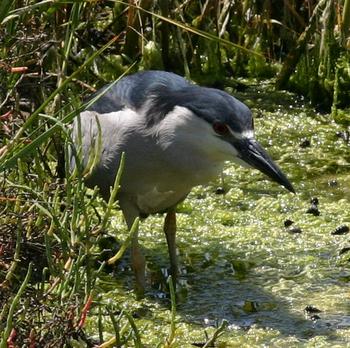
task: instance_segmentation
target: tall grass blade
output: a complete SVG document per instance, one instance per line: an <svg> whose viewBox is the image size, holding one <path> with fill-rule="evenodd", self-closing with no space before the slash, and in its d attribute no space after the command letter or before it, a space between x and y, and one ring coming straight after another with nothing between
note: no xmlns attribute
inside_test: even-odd
<svg viewBox="0 0 350 348"><path fill-rule="evenodd" d="M343 8L342 19L342 27L343 35L344 39L348 38L350 34L350 0L345 0Z"/></svg>
<svg viewBox="0 0 350 348"><path fill-rule="evenodd" d="M204 348L215 347L215 343L218 338L222 335L228 326L228 322L225 320L223 320L220 326L213 334L211 338L207 341L203 347Z"/></svg>
<svg viewBox="0 0 350 348"><path fill-rule="evenodd" d="M60 127L57 123L51 128L47 131L42 134L37 138L30 144L26 146L17 153L13 154L13 149L15 144L18 144L18 141L25 131L27 129L37 120L40 114L59 93L85 68L91 64L97 56L101 54L117 40L120 36L115 36L106 44L100 49L93 54L76 70L66 79L62 83L45 101L34 113L30 115L14 137L12 141L8 146L8 150L12 156L1 164L0 165L0 171L1 171L12 166L16 163L17 158L26 155L30 152L34 150L38 145L38 141L36 142L34 141L40 138L39 144L49 138L52 134L55 131ZM74 112L65 117L61 122L66 123L73 119L76 113ZM6 154L6 153L0 158L1 161Z"/></svg>
<svg viewBox="0 0 350 348"><path fill-rule="evenodd" d="M2 21L0 20L0 23L4 24L5 23L12 19L19 17L22 14L29 13L27 12L42 6L46 6L51 3L53 3L56 1L52 0L44 0L42 1L37 3L33 3L29 5L14 9L8 12L8 16L5 16ZM16 2L13 0L13 4L14 3ZM11 1L6 0L9 2L11 2ZM1 14L1 9L0 12Z"/></svg>
<svg viewBox="0 0 350 348"><path fill-rule="evenodd" d="M29 262L28 270L26 276L19 289L10 306L5 329L2 335L2 338L0 342L0 348L7 348L7 340L11 332L13 325L13 316L16 308L23 293L26 288L29 281L31 277L33 265L32 261L30 264Z"/></svg>
<svg viewBox="0 0 350 348"><path fill-rule="evenodd" d="M154 12L146 10L140 6L134 5L130 3L126 3L122 1L117 1L126 5L131 6L150 15L170 24L171 24L186 31L197 35L207 39L218 43L223 45L233 47L240 50L244 51L247 53L262 57L263 55L253 50L247 48L238 44L236 44L226 39L221 38L215 35L186 24L180 22L163 16Z"/></svg>
<svg viewBox="0 0 350 348"><path fill-rule="evenodd" d="M2 0L0 7L0 24L4 24L3 21L8 15L11 8L15 3L17 1L13 0Z"/></svg>
<svg viewBox="0 0 350 348"><path fill-rule="evenodd" d="M138 230L139 222L139 218L136 218L130 230L130 232L128 236L120 248L116 255L109 259L107 262L109 265L113 264L121 258L126 250L127 249Z"/></svg>
<svg viewBox="0 0 350 348"><path fill-rule="evenodd" d="M124 313L125 317L126 316L133 331L134 337L134 344L135 348L143 348L143 346L141 342L141 339L139 331L131 314L126 311Z"/></svg>
<svg viewBox="0 0 350 348"><path fill-rule="evenodd" d="M51 137L54 133L60 129L62 124L66 125L71 122L76 115L89 105L92 104L92 100L90 102L71 112L63 118L60 122L56 122L52 127L48 129L33 140L30 144L26 145L15 153L4 153L0 158L0 172L1 172L12 167L17 163L17 159L26 157L33 152L43 143ZM34 114L34 118L26 125L24 124L15 137L12 142L12 147L14 147L14 142L18 140L23 133L26 127L27 129L31 123L35 121L36 117L38 117L40 113L43 109L43 105L45 104L45 108L49 104L46 100L44 104L32 114L31 118ZM76 75L75 71L70 77L65 80L59 88L59 93L72 79L72 75ZM119 78L117 81L124 76L130 72L137 62L135 61ZM108 44L103 47L105 49L101 49L97 52L100 54L117 39L113 38ZM88 62L91 63L93 59L91 57L78 69L79 71L83 69L83 66L86 67ZM57 93L57 89L48 99L52 100ZM94 58L98 55L94 54ZM20 145L18 143L16 147ZM9 157L7 159L4 157Z"/></svg>
<svg viewBox="0 0 350 348"><path fill-rule="evenodd" d="M115 178L114 186L113 186L108 203L107 202L107 207L103 220L101 224L101 230L104 230L107 224L111 211L114 206L116 198L117 193L120 187L120 183L122 174L124 169L125 161L125 153L123 152L121 156L120 162L117 174Z"/></svg>
<svg viewBox="0 0 350 348"><path fill-rule="evenodd" d="M176 330L176 296L172 277L171 274L168 278L168 282L169 286L171 303L171 323L170 328L169 335L166 342L166 347L170 348L171 347L172 347L175 342Z"/></svg>

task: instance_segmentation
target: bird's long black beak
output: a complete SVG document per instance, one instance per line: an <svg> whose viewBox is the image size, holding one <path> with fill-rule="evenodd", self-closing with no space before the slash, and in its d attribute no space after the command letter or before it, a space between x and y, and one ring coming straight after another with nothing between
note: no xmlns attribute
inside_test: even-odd
<svg viewBox="0 0 350 348"><path fill-rule="evenodd" d="M239 153L238 157L252 167L257 169L268 176L269 178L283 186L291 192L296 193L292 185L284 174L279 167L275 164L271 158L261 145L254 139L242 139L237 143L233 144Z"/></svg>

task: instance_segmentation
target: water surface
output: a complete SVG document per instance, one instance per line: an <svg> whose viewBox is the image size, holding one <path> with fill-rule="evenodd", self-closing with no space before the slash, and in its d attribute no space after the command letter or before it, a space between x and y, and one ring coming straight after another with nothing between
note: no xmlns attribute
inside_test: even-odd
<svg viewBox="0 0 350 348"><path fill-rule="evenodd" d="M350 247L349 234L332 236L331 232L341 225L350 225L350 146L336 133L343 131L342 127L333 123L329 115L319 115L304 100L285 92L274 92L271 85L260 83L235 96L251 107L255 115L255 125L257 137L291 180L297 192L295 196L254 170L245 169L228 163L222 177L207 187L196 187L178 210L178 244L182 273L177 302L177 347L186 347L205 342L205 331L210 335L225 318L230 326L216 344L220 347L330 347L350 346L350 304L349 299L350 253L343 248ZM148 267L149 290L144 300L136 301L132 293L132 273L127 268L116 275L115 281L106 275L106 284L99 284L103 290L103 300L117 302L135 315L144 344L153 348L168 334L170 318L168 297L162 284L162 270L168 266L167 248L162 230L162 217L154 216L142 223L140 239L145 248ZM113 224L122 239L127 235L120 213L116 213ZM310 201L317 197L319 216L307 213L311 205ZM295 223L285 228L286 219ZM93 319L89 326L95 326Z"/></svg>

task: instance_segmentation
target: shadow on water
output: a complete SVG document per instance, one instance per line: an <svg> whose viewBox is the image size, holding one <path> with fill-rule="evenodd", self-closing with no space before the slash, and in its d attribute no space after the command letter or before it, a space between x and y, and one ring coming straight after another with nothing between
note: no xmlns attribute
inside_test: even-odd
<svg viewBox="0 0 350 348"><path fill-rule="evenodd" d="M339 288L339 296L344 296L350 277L347 268L337 264L336 256L339 252L339 244L332 245L332 236L327 237L322 245L318 244L317 230L313 237L311 232L305 231L299 235L290 235L284 229L277 237L272 231L275 227L271 225L271 236L266 235L271 224L267 221L268 229L256 227L257 232L265 240L260 240L249 231L243 232L247 227L241 224L242 235L237 240L234 233L225 237L211 235L215 229L205 235L201 231L202 226L193 224L189 226L180 221L178 246L181 271L177 288L177 312L181 317L181 321L198 328L216 327L225 319L229 324L227 335L244 336L250 329L275 330L274 337L297 339L298 342L306 342L317 336L322 336L331 344L335 342L343 344L345 339L338 330L350 328L350 309L345 300L340 298L335 302L344 303L343 308L327 309L326 302L333 302ZM169 265L166 243L160 227L161 220L157 219L153 233L152 223L147 226L140 226L145 232L144 241L148 241L144 251L146 256L148 269L147 279L149 283L146 295L147 302L155 304L154 311L169 309L170 304L166 281L166 269ZM126 255L116 276L122 289L133 289L133 274L130 269L130 256ZM258 244L270 238L271 244L269 250ZM239 215L243 215L245 211L241 209ZM191 219L197 212L191 212ZM335 287L329 294L328 289ZM245 194L250 194L249 188ZM226 209L233 208L226 205Z"/></svg>
<svg viewBox="0 0 350 348"><path fill-rule="evenodd" d="M278 296L265 289L263 285L269 284L268 288L273 288L275 284L279 283L279 277L283 277L280 270L271 268L268 272L260 272L259 268L265 268L263 260L258 266L233 250L213 245L209 245L198 252L187 253L185 249L181 249L181 275L177 284L177 314L181 316L180 320L204 329L209 326L216 327L224 320L228 321L228 333L243 335L253 327L261 329L272 329L277 331L279 337L295 337L298 341L302 342L316 336L324 336L331 342L341 339L334 330L340 326L346 328L350 327L350 317L340 316L319 312L317 307L310 306L309 312L303 308L293 308L293 295L289 296L286 288L286 297ZM152 280L152 288L148 288L146 295L147 300L158 304L164 309L169 309L170 301L166 283L166 270L159 265L169 265L165 245L145 250L148 261L148 280ZM129 269L122 277L123 287L131 287L133 276ZM324 284L318 280L317 287L326 287L328 283Z"/></svg>
<svg viewBox="0 0 350 348"><path fill-rule="evenodd" d="M264 276L260 276L255 272L253 263L242 261L229 250L221 251L221 255L216 259L210 260L207 256L209 251L202 255L194 255L190 257L198 259L192 265L190 271L186 270L186 275L179 278L183 286L178 287L178 300L177 311L187 322L205 325L217 326L223 320L228 320L230 330L249 330L252 325L262 328L278 330L281 335L288 336L294 336L300 339L307 339L317 335L325 335L331 338L334 334L333 328L326 318L322 319L318 316L306 315L302 309L292 311L292 306L289 302L290 298L281 298L267 291L262 287L262 283L272 281Z"/></svg>

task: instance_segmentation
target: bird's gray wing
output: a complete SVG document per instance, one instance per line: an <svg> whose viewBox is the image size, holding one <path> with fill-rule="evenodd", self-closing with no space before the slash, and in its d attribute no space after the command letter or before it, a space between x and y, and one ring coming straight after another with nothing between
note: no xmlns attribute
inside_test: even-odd
<svg viewBox="0 0 350 348"><path fill-rule="evenodd" d="M91 104L86 110L97 112L101 114L119 111L125 108L136 110L140 109L148 99L150 95L160 89L165 88L176 91L189 85L189 84L185 79L178 75L172 73L161 71L143 71L123 78L115 84L109 84L91 96L89 100L96 98L96 101Z"/></svg>
<svg viewBox="0 0 350 348"><path fill-rule="evenodd" d="M102 143L102 156L99 162L100 171L105 168L110 168L110 163L118 164L117 158L113 158L113 156L117 157L121 148L120 144L123 130L118 131L120 126L121 117L134 114L132 112L128 114L129 111L138 112L143 106L148 101L161 90L167 88L175 91L189 85L187 81L181 77L175 74L161 71L145 71L124 77L116 83L105 86L90 97L90 104L73 123L73 143L76 145L71 148L71 168L73 169L76 165L77 150L75 148L77 144L81 143L82 153L81 163L84 168L99 136L99 128L96 121L97 119L101 129ZM165 107L155 111L145 113L145 124L151 124L154 119L159 116L161 112L165 112Z"/></svg>

